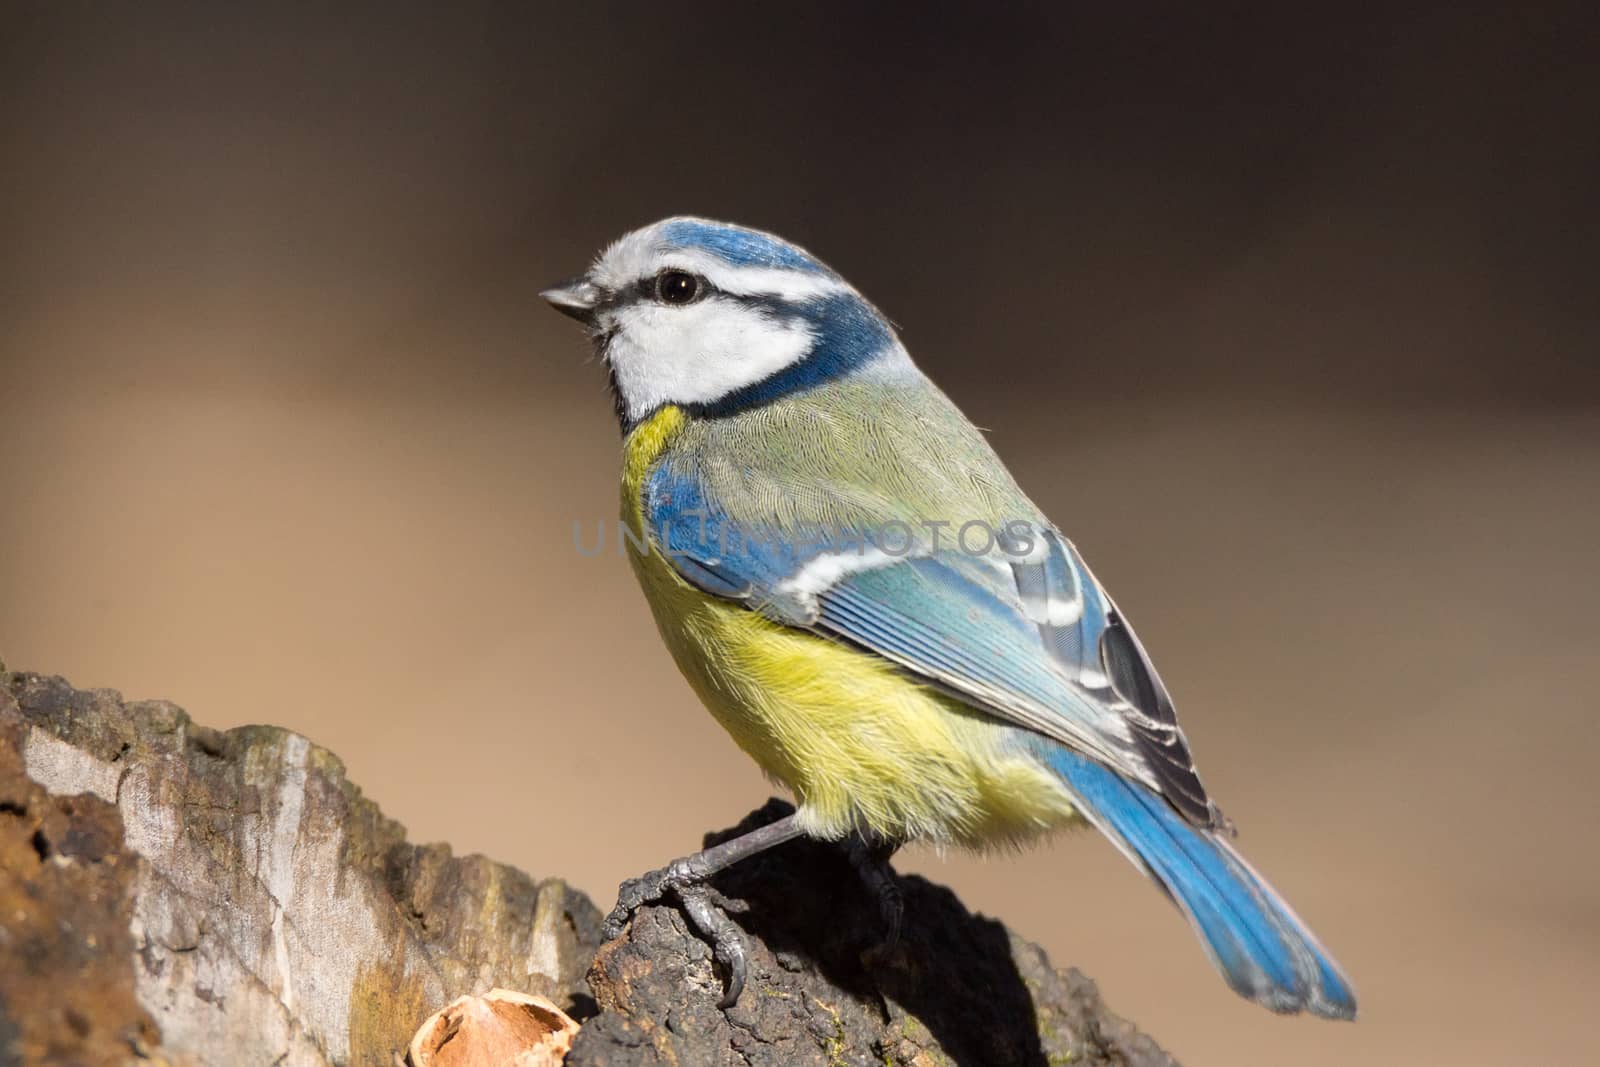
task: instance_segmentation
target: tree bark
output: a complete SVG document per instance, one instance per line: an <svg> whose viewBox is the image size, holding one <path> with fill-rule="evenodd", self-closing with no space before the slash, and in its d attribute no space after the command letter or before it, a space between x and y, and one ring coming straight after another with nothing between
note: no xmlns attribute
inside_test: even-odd
<svg viewBox="0 0 1600 1067"><path fill-rule="evenodd" d="M339 759L300 736L271 726L210 731L166 701L125 702L112 690L77 691L60 678L0 672L0 1064L129 1063L395 1067L425 1018L458 997L500 987L547 998L582 1023L566 1062L571 1067L654 1065L922 1065L1171 1064L1156 1044L1106 1008L1088 978L1052 967L1041 950L963 907L948 889L905 876L906 922L900 944L888 953L869 950L881 935L877 905L836 846L794 841L723 873L715 887L746 935L750 981L737 1007L718 1010L723 980L707 948L671 905L642 907L622 939L601 946L597 908L558 878L540 880L480 856L455 857L446 845L416 845L347 779ZM744 821L745 829L788 810L774 800Z"/></svg>

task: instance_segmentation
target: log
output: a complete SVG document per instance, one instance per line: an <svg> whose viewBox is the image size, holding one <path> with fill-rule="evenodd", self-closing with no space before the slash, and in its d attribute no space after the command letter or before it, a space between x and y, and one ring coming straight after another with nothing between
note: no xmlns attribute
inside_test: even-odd
<svg viewBox="0 0 1600 1067"><path fill-rule="evenodd" d="M396 1067L418 1041L472 1064L474 1034L560 1033L559 1051L528 1051L528 1064L565 1053L566 1067L677 1065L921 1065L1173 1064L1156 1043L1110 1011L1083 974L1054 968L1040 948L964 908L951 891L916 877L900 877L908 917L898 946L881 951L878 907L835 845L797 841L723 873L715 889L746 935L751 974L743 999L730 1011L717 1008L724 981L708 949L671 905L642 907L621 939L601 945L597 907L558 878L539 879L478 855L456 857L445 844L416 845L349 781L338 758L293 732L267 726L211 731L167 701L125 701L112 689L78 690L59 677L0 672L0 1063L128 1063ZM541 1025L461 1027L458 1019L506 1019L507 1005L539 1005ZM734 830L779 817L789 808L775 799Z"/></svg>

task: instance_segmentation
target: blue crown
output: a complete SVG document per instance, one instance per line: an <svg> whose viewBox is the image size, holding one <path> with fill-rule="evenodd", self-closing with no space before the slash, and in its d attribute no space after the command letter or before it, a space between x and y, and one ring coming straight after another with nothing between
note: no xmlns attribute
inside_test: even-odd
<svg viewBox="0 0 1600 1067"><path fill-rule="evenodd" d="M800 249L766 233L735 226L698 219L677 219L662 227L661 235L671 246L706 251L735 266L789 269L821 274L833 274L827 267Z"/></svg>

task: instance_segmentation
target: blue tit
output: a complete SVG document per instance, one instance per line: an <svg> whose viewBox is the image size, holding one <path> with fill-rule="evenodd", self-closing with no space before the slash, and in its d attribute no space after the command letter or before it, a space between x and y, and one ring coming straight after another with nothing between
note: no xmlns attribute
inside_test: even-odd
<svg viewBox="0 0 1600 1067"><path fill-rule="evenodd" d="M1058 828L1086 822L1100 831L1178 905L1229 986L1273 1011L1352 1019L1357 1009L1350 983L1304 923L1234 848L1230 826L1202 785L1168 693L1131 627L1070 542L1025 495L982 435L915 365L888 320L846 280L807 251L768 233L694 217L673 217L621 237L582 276L542 294L556 309L584 323L607 369L624 438L620 501L630 558L663 639L695 692L740 747L796 798L794 814L624 885L607 929L615 937L642 901L673 895L728 968L728 1004L744 984L743 944L703 889L706 878L743 857L801 835L851 843L857 854L885 858L901 842L919 841L979 848L1024 842Z"/></svg>

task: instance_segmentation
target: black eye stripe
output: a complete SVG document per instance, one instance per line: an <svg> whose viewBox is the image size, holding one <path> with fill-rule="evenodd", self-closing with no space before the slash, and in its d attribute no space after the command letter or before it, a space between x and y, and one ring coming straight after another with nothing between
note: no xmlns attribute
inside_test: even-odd
<svg viewBox="0 0 1600 1067"><path fill-rule="evenodd" d="M674 268L668 268L653 275L642 277L618 290L612 291L599 302L597 308L604 310L611 310L644 302L669 304L669 306L681 306L688 303L696 303L709 298L725 298L740 299L718 288L702 275ZM661 298L659 285L666 274L680 274L694 279L697 289L693 299L675 304Z"/></svg>
<svg viewBox="0 0 1600 1067"><path fill-rule="evenodd" d="M731 293L718 287L703 275L694 275L699 284L699 292L693 302L716 299L734 303L759 312L769 318L784 320L804 317L813 300L796 300L773 293ZM597 311L611 311L641 303L660 303L657 287L661 272L640 278L618 289L608 291L596 305Z"/></svg>

